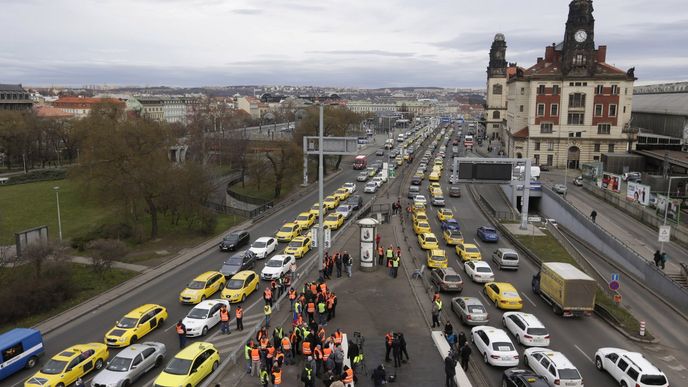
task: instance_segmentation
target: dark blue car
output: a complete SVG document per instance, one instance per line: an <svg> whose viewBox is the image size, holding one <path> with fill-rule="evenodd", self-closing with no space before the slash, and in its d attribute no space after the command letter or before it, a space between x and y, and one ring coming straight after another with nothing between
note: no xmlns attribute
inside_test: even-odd
<svg viewBox="0 0 688 387"><path fill-rule="evenodd" d="M497 232L494 228L487 226L482 226L477 229L477 235L480 240L484 242L497 242L499 239Z"/></svg>
<svg viewBox="0 0 688 387"><path fill-rule="evenodd" d="M457 220L452 218L444 221L441 224L441 228L443 231L450 230L454 230L458 231L461 229Z"/></svg>

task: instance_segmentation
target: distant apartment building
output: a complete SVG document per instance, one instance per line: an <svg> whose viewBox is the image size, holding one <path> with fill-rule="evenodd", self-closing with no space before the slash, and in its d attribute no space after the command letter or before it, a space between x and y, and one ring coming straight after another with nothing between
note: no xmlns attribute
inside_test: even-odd
<svg viewBox="0 0 688 387"><path fill-rule="evenodd" d="M415 115L427 115L436 114L438 110L451 111L457 112L458 104L440 104L435 101L429 100L401 100L394 102L385 102L357 101L347 101L346 106L352 111L358 113L398 112L404 112L411 113Z"/></svg>
<svg viewBox="0 0 688 387"><path fill-rule="evenodd" d="M261 118L263 115L269 111L269 105L257 98L252 96L240 96L242 97L237 97L236 102L237 109L242 110L251 115L252 118L257 119Z"/></svg>
<svg viewBox="0 0 688 387"><path fill-rule="evenodd" d="M164 109L163 98L155 96L140 96L136 98L141 105L142 106L141 115L156 121L164 121Z"/></svg>
<svg viewBox="0 0 688 387"><path fill-rule="evenodd" d="M0 110L30 110L34 104L28 91L24 90L21 84L0 84Z"/></svg>
<svg viewBox="0 0 688 387"><path fill-rule="evenodd" d="M79 97L73 97L61 97L53 102L52 106L65 112L71 114L76 118L83 118L88 116L95 105L103 103L111 103L121 107L124 112L126 106L125 102L119 99L111 98L101 98Z"/></svg>

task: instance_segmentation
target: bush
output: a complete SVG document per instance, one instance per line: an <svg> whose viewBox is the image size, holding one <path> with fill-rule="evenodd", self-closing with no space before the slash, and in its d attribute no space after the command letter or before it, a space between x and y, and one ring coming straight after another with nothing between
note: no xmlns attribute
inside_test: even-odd
<svg viewBox="0 0 688 387"><path fill-rule="evenodd" d="M40 170L30 171L26 174L15 175L10 177L8 184L20 184L40 181L55 180L63 180L66 176L66 170L62 169L48 169L44 170Z"/></svg>
<svg viewBox="0 0 688 387"><path fill-rule="evenodd" d="M200 214L201 220L201 224L200 231L205 235L210 235L214 234L216 228L218 223L218 218L216 214L209 210L205 210Z"/></svg>
<svg viewBox="0 0 688 387"><path fill-rule="evenodd" d="M133 230L130 225L123 223L119 223L117 224L106 224L99 226L95 229L80 237L72 238L71 243L71 247L79 251L84 251L88 243L100 239L129 239L133 234Z"/></svg>

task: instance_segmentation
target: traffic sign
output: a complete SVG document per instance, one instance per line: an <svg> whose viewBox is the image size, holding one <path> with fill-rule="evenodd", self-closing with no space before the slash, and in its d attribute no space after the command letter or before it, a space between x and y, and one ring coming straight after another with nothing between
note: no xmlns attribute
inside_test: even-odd
<svg viewBox="0 0 688 387"><path fill-rule="evenodd" d="M621 303L622 297L620 294L615 294L613 297L614 302L618 305L619 304Z"/></svg>
<svg viewBox="0 0 688 387"><path fill-rule="evenodd" d="M324 247L329 249L331 246L331 229L329 228L324 228Z"/></svg>
<svg viewBox="0 0 688 387"><path fill-rule="evenodd" d="M619 290L620 284L618 281L616 281L613 280L609 282L609 286L610 290L615 291Z"/></svg>
<svg viewBox="0 0 688 387"><path fill-rule="evenodd" d="M618 273L611 273L611 280L614 281L619 281L620 277Z"/></svg>
<svg viewBox="0 0 688 387"><path fill-rule="evenodd" d="M672 228L668 225L662 225L664 226L659 226L658 241L659 242L670 242L670 230Z"/></svg>

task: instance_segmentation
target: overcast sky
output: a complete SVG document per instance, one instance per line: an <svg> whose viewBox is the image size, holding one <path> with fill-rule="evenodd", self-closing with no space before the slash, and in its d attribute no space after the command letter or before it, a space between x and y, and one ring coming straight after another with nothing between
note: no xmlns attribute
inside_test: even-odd
<svg viewBox="0 0 688 387"><path fill-rule="evenodd" d="M544 46L562 40L569 0L319 0L0 0L2 35L0 42L0 83L22 83L26 85L83 85L87 84L209 86L257 84L278 84L365 87L406 86L484 87L489 48L496 32L504 32L508 44L507 59L527 68L544 54ZM684 0L599 0L594 2L596 23L595 42L608 45L607 62L624 69L635 66L639 82L688 80L688 3Z"/></svg>

